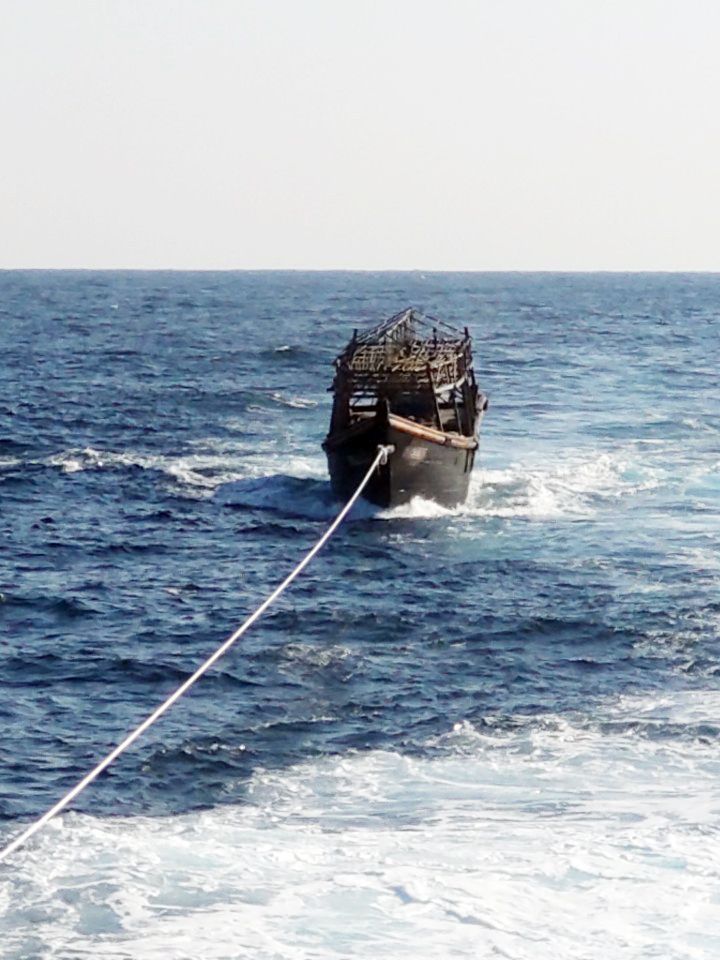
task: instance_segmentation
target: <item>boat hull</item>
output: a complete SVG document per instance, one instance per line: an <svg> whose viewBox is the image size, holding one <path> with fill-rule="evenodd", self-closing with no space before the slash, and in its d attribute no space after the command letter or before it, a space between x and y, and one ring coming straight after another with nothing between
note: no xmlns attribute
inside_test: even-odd
<svg viewBox="0 0 720 960"><path fill-rule="evenodd" d="M333 492L339 499L350 499L376 456L378 445L388 445L394 448L385 465L378 468L365 489L364 497L373 504L383 507L390 507L406 503L416 496L435 501L444 506L453 507L465 501L477 447L476 439L445 433L393 416L384 418L379 417L336 436L330 435L324 443Z"/></svg>

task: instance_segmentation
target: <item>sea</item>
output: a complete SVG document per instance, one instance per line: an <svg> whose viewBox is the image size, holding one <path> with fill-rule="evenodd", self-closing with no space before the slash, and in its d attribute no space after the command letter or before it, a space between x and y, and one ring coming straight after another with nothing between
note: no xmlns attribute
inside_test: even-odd
<svg viewBox="0 0 720 960"><path fill-rule="evenodd" d="M300 578L207 675L70 806L0 865L0 956L5 960L286 960L498 958L517 960L695 960L720 956L720 274L7 271L0 273L0 844L5 845L48 809L206 659L287 575L336 515L321 446L329 421L333 359L352 336L409 305L471 331L479 381L490 400L467 504L452 510L421 500L385 511L361 502Z"/></svg>

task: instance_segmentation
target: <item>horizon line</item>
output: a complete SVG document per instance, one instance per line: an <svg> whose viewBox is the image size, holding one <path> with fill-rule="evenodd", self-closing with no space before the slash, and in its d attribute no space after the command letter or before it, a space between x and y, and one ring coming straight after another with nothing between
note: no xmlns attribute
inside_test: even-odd
<svg viewBox="0 0 720 960"><path fill-rule="evenodd" d="M681 274L710 275L720 274L720 267L715 269L699 268L487 268L466 268L384 267L380 268L366 267L184 267L162 266L145 267L137 266L0 266L0 273L19 272L89 272L182 273L339 273L436 274L555 274L572 275L595 274L652 274L675 275Z"/></svg>

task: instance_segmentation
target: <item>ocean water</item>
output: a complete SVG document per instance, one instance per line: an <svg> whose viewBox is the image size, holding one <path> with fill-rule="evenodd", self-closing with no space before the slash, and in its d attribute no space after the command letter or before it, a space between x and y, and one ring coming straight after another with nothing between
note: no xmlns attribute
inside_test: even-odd
<svg viewBox="0 0 720 960"><path fill-rule="evenodd" d="M720 954L720 275L0 272L0 839L4 844L49 807L212 652L299 560L335 514L320 445L329 419L331 360L353 332L411 304L472 330L481 385L491 398L468 504L451 512L422 500L389 512L361 505L295 585L218 666L66 811L0 867L0 954L4 960L107 958L114 960L329 960L333 958L497 958L567 960L717 958Z"/></svg>

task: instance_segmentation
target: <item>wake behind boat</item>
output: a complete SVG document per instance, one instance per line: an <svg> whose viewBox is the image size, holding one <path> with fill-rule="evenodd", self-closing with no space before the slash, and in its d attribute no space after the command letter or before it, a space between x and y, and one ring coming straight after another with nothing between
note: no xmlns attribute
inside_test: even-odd
<svg viewBox="0 0 720 960"><path fill-rule="evenodd" d="M335 360L336 374L331 388L334 398L329 432L323 444L327 457L333 491L340 499L348 499L376 455L378 444L395 448L385 465L380 467L363 494L371 502L385 508L407 502L416 495L433 500L449 508L465 501L478 444L478 431L488 401L476 384L469 331L429 317L410 307L362 334L355 332L351 341Z"/></svg>

